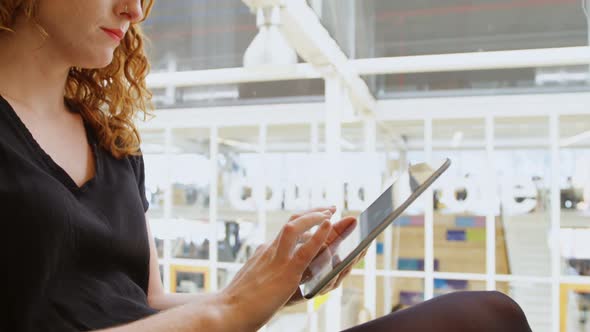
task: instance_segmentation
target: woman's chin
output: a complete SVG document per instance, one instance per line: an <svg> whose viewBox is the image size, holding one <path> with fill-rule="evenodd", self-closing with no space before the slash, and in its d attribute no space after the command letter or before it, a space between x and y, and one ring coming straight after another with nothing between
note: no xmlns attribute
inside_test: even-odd
<svg viewBox="0 0 590 332"><path fill-rule="evenodd" d="M94 56L90 60L90 56L83 61L80 61L84 64L77 67L79 67L91 69L99 69L104 68L111 64L114 58L113 52L111 49L110 51L102 52L103 53L97 56L95 52Z"/></svg>
<svg viewBox="0 0 590 332"><path fill-rule="evenodd" d="M96 68L102 68L106 67L112 63L113 59L114 58L113 53L110 53L98 61Z"/></svg>

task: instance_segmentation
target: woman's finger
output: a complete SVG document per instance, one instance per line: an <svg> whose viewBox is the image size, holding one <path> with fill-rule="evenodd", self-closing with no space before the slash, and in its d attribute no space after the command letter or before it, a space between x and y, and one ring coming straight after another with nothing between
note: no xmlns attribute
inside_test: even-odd
<svg viewBox="0 0 590 332"><path fill-rule="evenodd" d="M331 228L329 221L325 221L315 233L310 240L299 247L296 251L294 255L294 267L302 273L306 269L317 254L322 248Z"/></svg>
<svg viewBox="0 0 590 332"><path fill-rule="evenodd" d="M298 241L300 243L304 243L308 241L313 235L314 234L310 231L307 231L300 235Z"/></svg>
<svg viewBox="0 0 590 332"><path fill-rule="evenodd" d="M338 277L336 278L335 287L336 288L340 286L344 278L348 276L350 273L353 267L352 265L351 265L340 273Z"/></svg>
<svg viewBox="0 0 590 332"><path fill-rule="evenodd" d="M264 250L265 250L267 246L266 244L261 244L263 245L259 245L256 249L254 253L254 255L258 255L259 254Z"/></svg>
<svg viewBox="0 0 590 332"><path fill-rule="evenodd" d="M354 259L351 265L352 266L356 265L357 263L364 259L366 254L368 250L368 248L366 248Z"/></svg>
<svg viewBox="0 0 590 332"><path fill-rule="evenodd" d="M318 252L312 260L303 273L302 277L301 282L305 282L309 280L313 277L313 271L321 270L325 266L329 264L334 267L333 258L333 254L330 249L324 243Z"/></svg>
<svg viewBox="0 0 590 332"><path fill-rule="evenodd" d="M327 243L330 247L337 248L344 239L356 228L357 222L356 218L352 217L346 217L337 222L333 223L333 228L328 237Z"/></svg>
<svg viewBox="0 0 590 332"><path fill-rule="evenodd" d="M361 254L360 254L358 258L359 258L358 260L360 261L361 260L365 257L367 253L369 248L367 246L367 248L363 250Z"/></svg>
<svg viewBox="0 0 590 332"><path fill-rule="evenodd" d="M299 213L295 214L290 217L289 221L292 221L304 215L315 212L322 212L328 210L332 211L332 213L335 213L336 209L333 205L332 207L321 207L315 208Z"/></svg>
<svg viewBox="0 0 590 332"><path fill-rule="evenodd" d="M344 278L350 274L352 267L353 266L349 266L349 267L343 270L337 277L332 279L322 290L319 295L324 295L337 288L340 287L341 284Z"/></svg>
<svg viewBox="0 0 590 332"><path fill-rule="evenodd" d="M277 249L277 256L288 257L291 253L296 244L298 237L313 227L325 221L328 221L327 227L329 231L329 220L332 215L329 210L322 212L315 212L304 215L284 225L281 232L277 238L278 242Z"/></svg>
<svg viewBox="0 0 590 332"><path fill-rule="evenodd" d="M368 248L366 248L354 259L352 263L339 274L334 285L334 288L339 288L342 283L344 279L345 278L349 275L356 264L364 258L367 252Z"/></svg>
<svg viewBox="0 0 590 332"><path fill-rule="evenodd" d="M319 295L324 295L330 292L335 288L336 278L334 278L327 284L322 289L319 293Z"/></svg>

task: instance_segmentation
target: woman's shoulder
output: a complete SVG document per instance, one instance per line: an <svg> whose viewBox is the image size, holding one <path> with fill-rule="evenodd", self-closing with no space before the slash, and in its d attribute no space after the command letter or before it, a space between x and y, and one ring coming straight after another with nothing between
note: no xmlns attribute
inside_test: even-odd
<svg viewBox="0 0 590 332"><path fill-rule="evenodd" d="M141 198L144 210L146 213L149 207L149 203L146 197L145 178L145 169L143 155L139 149L138 154L132 155L127 156L127 157L131 164L134 172L137 183L138 188Z"/></svg>
<svg viewBox="0 0 590 332"><path fill-rule="evenodd" d="M130 154L125 157L128 161L130 164L133 171L138 182L139 183L143 182L145 177L144 172L145 172L144 159L141 150L139 150L134 154Z"/></svg>
<svg viewBox="0 0 590 332"><path fill-rule="evenodd" d="M126 157L131 163L134 168L143 168L144 160L143 154L140 149L136 153L127 155Z"/></svg>

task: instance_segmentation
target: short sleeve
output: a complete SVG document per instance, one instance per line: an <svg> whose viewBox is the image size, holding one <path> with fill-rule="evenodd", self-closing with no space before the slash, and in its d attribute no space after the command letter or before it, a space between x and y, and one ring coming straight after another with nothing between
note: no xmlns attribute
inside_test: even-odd
<svg viewBox="0 0 590 332"><path fill-rule="evenodd" d="M138 155L136 156L130 156L134 170L136 178L139 194L141 198L143 207L146 213L149 207L149 203L146 197L145 182L145 169L143 155Z"/></svg>

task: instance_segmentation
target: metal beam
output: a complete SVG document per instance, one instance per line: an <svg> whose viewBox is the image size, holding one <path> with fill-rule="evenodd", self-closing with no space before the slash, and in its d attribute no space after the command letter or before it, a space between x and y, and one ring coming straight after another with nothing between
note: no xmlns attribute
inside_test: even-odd
<svg viewBox="0 0 590 332"><path fill-rule="evenodd" d="M487 114L497 117L517 117L530 116L534 117L547 116L554 113L563 114L590 114L588 106L590 102L590 93L586 92L572 93L540 94L491 96L455 97L441 98L426 98L379 100L376 112L378 121L399 120L422 120L428 116L434 119L471 118L485 118Z"/></svg>
<svg viewBox="0 0 590 332"><path fill-rule="evenodd" d="M480 52L433 55L377 58L353 60L349 62L356 72L362 75L393 74L478 70L484 70L518 68L529 68L559 66L582 65L590 64L590 47L571 47L527 50Z"/></svg>
<svg viewBox="0 0 590 332"><path fill-rule="evenodd" d="M298 104L256 105L223 107L193 108L173 109L157 110L155 113L155 118L149 121L137 121L138 127L146 129L158 129L170 127L179 128L189 128L194 127L207 128L211 126L227 127L246 126L256 126L260 124L260 119L265 119L269 125L307 123L314 121L323 122L325 110L324 103L300 103Z"/></svg>
<svg viewBox="0 0 590 332"><path fill-rule="evenodd" d="M269 7L277 5L282 5L284 1L280 0L242 0L249 8L253 9L254 14L255 13L255 9L265 7Z"/></svg>
<svg viewBox="0 0 590 332"><path fill-rule="evenodd" d="M182 87L193 86L231 84L271 81L296 80L299 79L318 79L322 77L318 71L313 68L310 64L304 63L293 65L270 65L253 68L244 68L240 67L236 68L216 69L191 71L171 72L161 72L148 75L147 80L147 84L149 88L165 88L171 86Z"/></svg>
<svg viewBox="0 0 590 332"><path fill-rule="evenodd" d="M590 114L590 93L586 92L571 93L459 97L437 98L426 98L383 100L378 101L375 112L378 127L394 138L398 135L383 121L410 120L421 121L428 116L434 119L446 118L484 118L488 115L503 117L547 116L554 113L563 114ZM288 124L323 123L325 119L325 103L295 103L292 104L257 105L156 110L156 118L147 122L137 121L137 125L142 129L174 127L197 127L206 128L213 126L233 127L237 126L258 125L262 117L269 125ZM346 123L358 121L356 117L345 117L341 120Z"/></svg>
<svg viewBox="0 0 590 332"><path fill-rule="evenodd" d="M368 75L478 70L583 65L590 65L590 46L507 51L459 53L453 54L394 57L348 60L341 52L333 51L337 46L333 40L331 46L326 46L323 53L315 47L322 42L314 40L311 46L300 46L297 50L309 63L282 66L272 65L253 68L235 68L159 73L150 74L147 78L148 88L155 88L228 84L255 82L323 78L322 72L333 63L339 64L334 68L346 79L348 88L353 87L358 97L373 106L373 100L363 80L357 75ZM295 38L296 31L290 31L290 37ZM315 39L321 39L330 37L326 35ZM329 56L330 49L335 54ZM302 20L296 24L303 24ZM305 43L299 40L298 44Z"/></svg>

